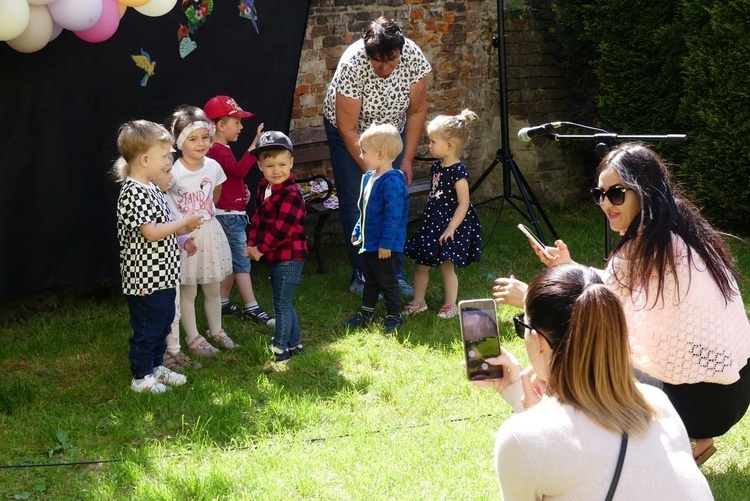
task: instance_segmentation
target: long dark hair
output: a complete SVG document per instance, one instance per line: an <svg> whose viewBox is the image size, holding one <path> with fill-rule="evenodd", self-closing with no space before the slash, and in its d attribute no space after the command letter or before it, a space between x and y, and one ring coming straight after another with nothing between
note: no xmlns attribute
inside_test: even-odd
<svg viewBox="0 0 750 501"><path fill-rule="evenodd" d="M663 296L665 278L669 273L673 276L679 300L685 295L680 293L680 286L676 272L675 257L672 233L678 235L685 242L689 269L692 273L693 250L703 259L711 276L727 302L738 294L735 278L739 275L731 255L722 237L700 214L698 209L684 197L672 179L662 159L651 149L637 143L625 143L615 148L602 159L596 173L596 179L606 169L611 168L619 175L626 187L631 188L640 199L641 213L634 218L610 258L622 250L627 251L627 278L615 277L621 285L630 290L642 289L648 298L649 280L653 272L658 275L658 286L653 305ZM691 287L688 282L685 292Z"/></svg>
<svg viewBox="0 0 750 501"><path fill-rule="evenodd" d="M580 410L603 427L617 432L644 433L654 415L654 410L637 388L630 364L627 327L624 311L617 295L603 283L598 274L590 268L575 264L563 264L546 269L531 282L526 293L525 310L529 324L553 344L548 385L549 392L557 397L559 401Z"/></svg>

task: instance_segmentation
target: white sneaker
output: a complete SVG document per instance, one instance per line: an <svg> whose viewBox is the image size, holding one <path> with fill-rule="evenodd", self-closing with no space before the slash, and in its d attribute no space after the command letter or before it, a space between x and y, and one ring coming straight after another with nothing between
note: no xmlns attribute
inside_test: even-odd
<svg viewBox="0 0 750 501"><path fill-rule="evenodd" d="M183 375L171 370L164 366L157 366L153 372L153 376L159 383L172 386L179 386L183 385L187 382L187 378Z"/></svg>
<svg viewBox="0 0 750 501"><path fill-rule="evenodd" d="M152 375L148 375L141 379L132 379L131 384L131 389L138 393L146 392L156 394L167 392L171 389L160 382Z"/></svg>

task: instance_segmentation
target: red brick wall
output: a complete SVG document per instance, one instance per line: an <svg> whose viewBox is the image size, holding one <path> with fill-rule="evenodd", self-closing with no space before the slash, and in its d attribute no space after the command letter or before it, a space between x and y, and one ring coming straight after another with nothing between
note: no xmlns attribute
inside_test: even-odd
<svg viewBox="0 0 750 501"><path fill-rule="evenodd" d="M428 86L428 119L440 113L454 114L467 107L481 116L472 129L471 139L462 157L475 180L495 158L501 143L500 91L497 49L492 46L492 38L497 32L497 3L485 1L385 0L312 0L306 36L301 57L291 125L291 130L322 129L322 110L325 93L342 52L364 32L369 22L381 15L398 20L406 35L420 46L433 67ZM548 1L539 0L513 1L506 4L505 21L510 150L538 198L544 203L560 203L579 198L583 188L581 159L571 157L552 141L540 139L530 143L522 143L515 138L521 127L557 120L567 120L572 108L567 100L568 90L555 54L556 46L549 34L554 22ZM498 166L472 197L479 201L502 192L502 165ZM313 166L314 170L326 171L326 166ZM426 154L426 146L421 146L419 151Z"/></svg>

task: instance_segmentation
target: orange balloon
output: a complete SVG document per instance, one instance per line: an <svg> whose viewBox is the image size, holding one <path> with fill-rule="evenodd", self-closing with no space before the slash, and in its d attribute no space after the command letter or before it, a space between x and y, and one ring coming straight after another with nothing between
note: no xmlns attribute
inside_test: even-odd
<svg viewBox="0 0 750 501"><path fill-rule="evenodd" d="M123 17L128 7L127 6L123 4L118 2L119 10L119 16L121 20Z"/></svg>
<svg viewBox="0 0 750 501"><path fill-rule="evenodd" d="M150 1L151 0L117 0L118 3L127 7L139 7L144 5Z"/></svg>

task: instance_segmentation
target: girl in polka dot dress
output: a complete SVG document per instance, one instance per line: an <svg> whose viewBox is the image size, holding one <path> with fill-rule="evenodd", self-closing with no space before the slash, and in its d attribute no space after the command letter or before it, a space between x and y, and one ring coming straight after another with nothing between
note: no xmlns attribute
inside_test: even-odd
<svg viewBox="0 0 750 501"><path fill-rule="evenodd" d="M414 282L414 299L404 306L403 315L413 315L427 310L425 299L431 266L439 268L442 276L445 294L444 303L437 315L441 318L454 318L457 312L458 281L454 266L464 267L473 262L479 262L481 254L481 225L477 214L470 201L467 167L458 158L468 139L467 123L477 119L477 115L469 110L464 110L458 115L453 116L439 115L426 126L430 142L430 154L439 160L431 166L432 185L419 230L407 241L404 253L415 261Z"/></svg>

